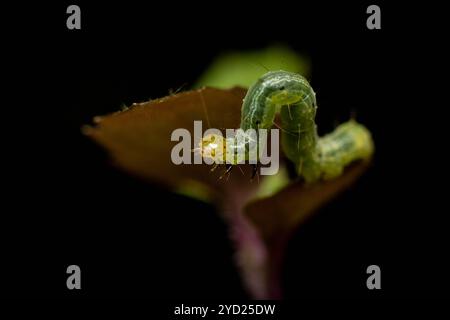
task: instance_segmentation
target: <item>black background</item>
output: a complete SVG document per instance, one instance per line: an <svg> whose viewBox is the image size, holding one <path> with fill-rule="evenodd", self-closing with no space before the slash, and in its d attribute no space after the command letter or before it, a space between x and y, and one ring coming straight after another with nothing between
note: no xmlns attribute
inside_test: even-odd
<svg viewBox="0 0 450 320"><path fill-rule="evenodd" d="M165 191L134 178L110 166L106 153L79 133L81 125L91 122L93 116L116 111L122 105L167 95L169 90L192 84L218 53L228 50L261 48L274 43L285 43L312 60L311 83L317 93L319 109L317 118L320 133L327 132L355 111L358 119L372 130L377 149L373 166L356 185L301 226L290 243L283 274L283 284L286 298L327 297L377 298L448 297L448 210L445 204L445 175L444 145L437 141L446 127L440 124L439 112L446 104L433 99L441 83L429 71L441 73L436 45L445 40L435 6L418 7L409 2L397 6L376 2L382 10L382 30L366 29L366 8L370 3L311 3L304 1L270 3L211 2L203 4L165 4L98 3L74 1L82 8L82 30L66 29L66 7L73 3L19 5L4 10L5 96L2 109L3 153L3 207L1 215L2 271L1 293L8 297L149 297L184 301L190 299L237 299L246 297L233 263L226 227L212 207ZM378 264L382 271L382 291L368 291L365 285L367 265ZM66 287L66 267L71 264L80 265L82 272L82 291L69 291Z"/></svg>

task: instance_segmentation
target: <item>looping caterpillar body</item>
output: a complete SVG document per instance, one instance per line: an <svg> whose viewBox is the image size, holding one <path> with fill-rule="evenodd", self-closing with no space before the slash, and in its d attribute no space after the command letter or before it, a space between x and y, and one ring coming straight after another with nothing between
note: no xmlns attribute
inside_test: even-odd
<svg viewBox="0 0 450 320"><path fill-rule="evenodd" d="M371 135L367 128L353 120L341 124L332 132L322 137L318 137L315 121L317 106L315 93L306 79L299 74L283 71L271 71L262 76L255 84L250 87L244 99L241 112L241 122L240 127L244 132L250 129L269 129L273 127L276 114L280 114L282 131L282 147L287 158L295 164L298 175L303 177L307 182L312 182L322 179L329 179L339 176L343 171L344 167L356 160L367 159L373 154L374 147ZM243 154L247 155L250 151L250 139L244 135L244 143L237 143L237 138L225 138L214 134L203 137L200 147L204 148L213 144L221 149L216 155L224 156L227 149L239 150L245 148ZM234 165L238 163L237 159L230 164ZM204 157L215 157L210 155L203 154ZM214 159L218 162L224 159Z"/></svg>

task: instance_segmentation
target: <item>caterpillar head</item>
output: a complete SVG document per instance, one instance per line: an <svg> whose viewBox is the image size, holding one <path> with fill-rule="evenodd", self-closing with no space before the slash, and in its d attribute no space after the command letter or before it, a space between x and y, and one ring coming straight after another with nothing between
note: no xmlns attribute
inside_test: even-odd
<svg viewBox="0 0 450 320"><path fill-rule="evenodd" d="M212 159L216 163L224 163L226 154L226 139L222 135L214 134L208 134L201 139L199 143L198 149L204 159Z"/></svg>

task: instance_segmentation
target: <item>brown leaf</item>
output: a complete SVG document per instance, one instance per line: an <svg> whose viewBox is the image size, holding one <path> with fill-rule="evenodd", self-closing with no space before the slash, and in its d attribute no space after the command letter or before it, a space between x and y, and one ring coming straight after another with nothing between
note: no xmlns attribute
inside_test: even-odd
<svg viewBox="0 0 450 320"><path fill-rule="evenodd" d="M252 202L247 205L245 209L246 214L252 223L256 226L266 243L270 245L276 241L280 235L286 236L297 226L318 209L353 184L362 173L367 169L369 161L361 161L347 168L342 176L331 180L315 183L309 185L302 182L295 182L270 197Z"/></svg>
<svg viewBox="0 0 450 320"><path fill-rule="evenodd" d="M185 183L199 182L209 187L209 191L216 193L228 182L240 185L246 185L250 183L250 172L244 178L240 171L235 169L229 181L218 179L221 174L219 169L212 173L208 165L174 165L170 159L172 147L179 142L171 142L171 132L178 128L185 128L189 130L193 139L194 120L203 120L203 131L209 128L225 129L226 128L239 128L241 106L246 90L238 87L229 90L206 88L186 92L147 102L134 104L130 109L101 117L96 117L96 125L84 128L84 133L108 150L117 165L135 175L149 180L158 182L172 189L178 188Z"/></svg>

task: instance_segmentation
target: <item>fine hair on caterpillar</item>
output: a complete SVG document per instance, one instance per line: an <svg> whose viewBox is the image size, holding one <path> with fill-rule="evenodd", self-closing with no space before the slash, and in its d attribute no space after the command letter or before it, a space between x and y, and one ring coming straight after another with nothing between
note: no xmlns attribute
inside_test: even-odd
<svg viewBox="0 0 450 320"><path fill-rule="evenodd" d="M374 147L371 135L368 129L353 119L340 125L332 132L322 137L318 137L315 117L317 108L316 95L309 83L303 76L295 73L283 71L270 71L257 80L249 89L244 99L241 111L241 118L240 129L245 132L251 129L255 130L258 149L264 149L266 140L261 138L260 134L261 130L270 129L274 126L275 115L279 114L281 121L281 139L282 149L287 158L294 163L297 174L309 183L323 179L331 179L339 176L347 165L357 160L368 160L374 152ZM230 153L229 164L234 165L238 164L243 160L248 160L251 152L255 150L252 144L255 139L245 134L241 134L231 138L224 138L216 133L206 134L198 145L200 155L205 159L213 160L212 163L217 163L218 158L223 158L224 154ZM260 153L256 151L257 161L261 161ZM239 150L240 157L233 156Z"/></svg>

